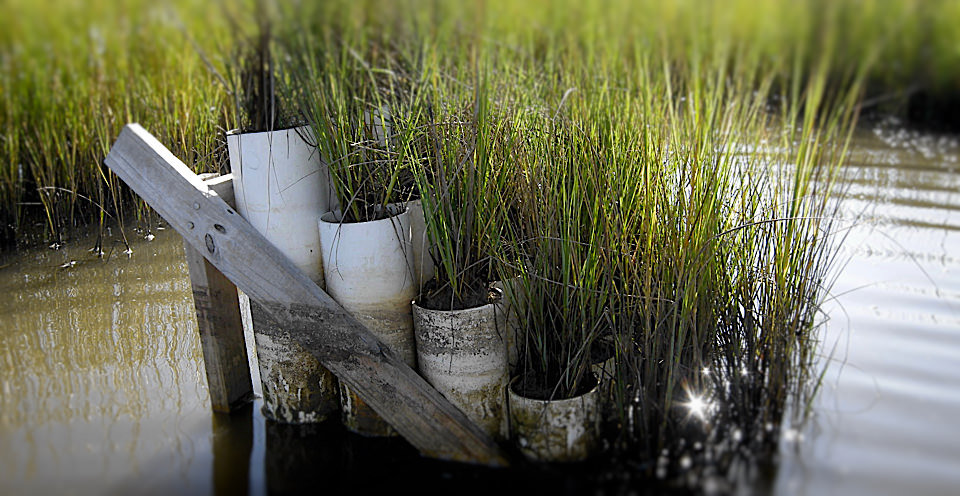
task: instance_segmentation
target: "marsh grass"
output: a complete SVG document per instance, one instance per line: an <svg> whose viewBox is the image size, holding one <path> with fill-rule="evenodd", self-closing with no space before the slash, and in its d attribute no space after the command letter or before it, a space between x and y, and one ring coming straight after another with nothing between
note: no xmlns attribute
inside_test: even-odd
<svg viewBox="0 0 960 496"><path fill-rule="evenodd" d="M540 116L541 132L527 137L527 156L519 162L522 172L515 180L514 186L519 189L519 214L512 219L505 258L519 252L524 263L519 266L518 288L525 304L511 306L521 312L519 386L527 394L552 399L568 398L582 392L594 382L589 372L593 342L602 335L607 335L612 291L609 285L612 274L610 227L602 221L607 205L607 172L596 154L600 149L586 130L577 128L561 108L552 115Z"/></svg>
<svg viewBox="0 0 960 496"><path fill-rule="evenodd" d="M830 10L822 28L809 8L762 4L765 14L797 16L796 32L770 32L757 13L734 23L728 12L702 18L682 4L639 32L616 15L581 5L547 12L510 5L435 6L410 13L377 3L375 20L367 11L333 3L322 7L351 22L311 27L300 50L313 123L319 126L320 147L332 163L346 163L341 198L346 205L384 205L407 177L422 200L439 275L434 288L446 288L451 308L469 287L482 287L492 279L517 277L525 305L521 307L521 372L551 397L568 397L586 385L594 341L610 338L616 343L616 402L620 417L620 451L648 461L682 440L751 445L750 452L770 448L787 403L804 406L817 387L813 371L818 304L829 286L825 276L835 252L830 230L836 204L831 199L872 57L842 69L835 64L846 55L838 10ZM364 114L389 104L397 135L377 148ZM705 23L705 29L676 34L663 29L688 22ZM597 34L624 29L630 42ZM767 44L751 43L757 32L771 38ZM530 21L543 27L535 32L519 28Z"/></svg>
<svg viewBox="0 0 960 496"><path fill-rule="evenodd" d="M223 94L187 40L186 31L209 50L230 36L216 9L202 2L181 1L174 7L133 0L120 5L63 3L54 7L33 2L5 2L0 40L3 74L0 78L0 133L4 151L2 182L3 222L9 234L19 232L30 213L42 215L48 236L56 243L75 222L99 222L131 212L135 218L147 218L143 206L100 164L123 124L138 120L196 170L217 170L220 160L217 135L228 113Z"/></svg>
<svg viewBox="0 0 960 496"><path fill-rule="evenodd" d="M793 77L808 78L819 52L832 51L826 80L841 83L848 68L869 59L875 62L864 77L867 107L902 108L907 95L923 92L935 100L957 94L960 62L956 52L960 6L949 0L909 0L853 2L814 0L803 2L736 0L724 3L637 1L530 3L495 0L484 2L334 1L316 5L283 5L276 9L278 38L285 40L297 36L284 26L305 23L308 32L324 33L318 42L358 35L356 47L377 46L381 55L403 58L419 52L426 40L434 49L432 62L465 85L471 80L450 70L475 47L498 56L492 87L509 77L526 86L540 71L565 77L584 69L570 64L586 62L597 77L611 81L627 75L621 66L633 64L638 47L659 57L663 63L682 65L692 54L712 52L725 45L750 46L759 74L777 74L776 87L789 88ZM100 162L123 123L138 120L196 170L222 171L224 154L218 132L239 122L228 88L218 83L211 65L222 73L237 59L238 34L255 25L255 3L182 0L161 4L130 0L118 4L57 2L53 5L13 0L4 3L0 24L0 149L0 201L5 238L16 236L28 216L42 215L49 237L56 239L63 229L78 222L99 222L105 216L146 218L144 206L102 169ZM543 92L566 91L551 80L540 87Z"/></svg>
<svg viewBox="0 0 960 496"><path fill-rule="evenodd" d="M224 74L220 74L215 66L208 63L210 70L226 87L233 103L233 113L237 122L234 129L242 133L282 130L302 124L303 118L297 110L294 90L286 73L287 65L277 63L276 58L279 51L274 32L277 14L267 7L265 2L256 2L256 16L255 30L247 34L242 23L235 19L230 22L237 34L237 42L230 55L224 62ZM210 58L201 53L206 61Z"/></svg>
<svg viewBox="0 0 960 496"><path fill-rule="evenodd" d="M436 83L437 96L430 112L431 122L427 130L428 147L426 159L414 173L422 201L432 257L437 268L435 279L425 287L421 300L443 309L456 309L486 302L487 285L497 277L493 257L506 220L505 215L507 207L500 196L510 168L503 160L503 155L513 144L505 109L495 105L490 96L491 88L487 70L477 67L484 64L475 55L467 59L474 67L462 67L456 72L461 77L470 74L472 80Z"/></svg>
<svg viewBox="0 0 960 496"><path fill-rule="evenodd" d="M407 200L412 188L409 169L419 153L414 144L423 110L421 95L408 79L418 75L408 73L409 68L392 58L378 56L377 50L368 50L368 43L377 43L359 34L347 41L337 40L332 33L314 33L304 28L289 41L288 49L296 61L294 79L298 87L299 105L311 124L318 151L328 164L344 222L359 222L379 219L385 215L387 204Z"/></svg>

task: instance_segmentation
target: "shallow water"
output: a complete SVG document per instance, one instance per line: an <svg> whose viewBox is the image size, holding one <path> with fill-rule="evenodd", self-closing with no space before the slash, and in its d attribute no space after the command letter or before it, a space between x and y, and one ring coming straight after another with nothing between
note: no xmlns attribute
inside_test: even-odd
<svg viewBox="0 0 960 496"><path fill-rule="evenodd" d="M781 444L782 457L775 491L782 494L891 494L956 495L960 489L960 269L960 152L956 138L926 135L882 125L873 131L860 133L854 144L855 158L848 168L851 178L844 202L845 215L852 220L841 253L842 268L825 312L830 316L823 335L824 363L829 363L821 390L814 402L815 417L804 429L787 429Z"/></svg>
<svg viewBox="0 0 960 496"><path fill-rule="evenodd" d="M129 258L116 247L106 263L87 251L95 239L78 239L58 251L42 248L28 252L0 272L0 368L3 394L0 398L0 493L85 493L124 492L124 486L150 485L153 479L182 488L202 489L210 484L211 415L183 251L177 234L163 230L153 242L137 239Z"/></svg>
<svg viewBox="0 0 960 496"><path fill-rule="evenodd" d="M211 414L181 241L175 232L163 230L151 242L136 236L130 258L116 244L106 262L87 252L94 238L77 239L58 251L42 247L16 254L6 253L0 265L0 494L262 493L329 484L338 491L357 490L353 481L364 482L366 489L396 489L398 482L365 475L368 466L391 467L407 481L418 478L451 483L450 490L468 488L475 479L489 480L491 473L457 472L448 465L420 462L403 442L382 445L354 438L329 425L307 433L266 425L256 406L235 417ZM858 135L844 209L848 222L840 272L827 311L830 317L823 334L826 376L814 404L815 417L804 429L785 431L774 491L781 494L955 494L960 482L960 323L960 152L956 141L913 133L888 125L883 132L864 131ZM575 484L553 473L542 475L577 493ZM501 472L493 475L503 482L509 477Z"/></svg>

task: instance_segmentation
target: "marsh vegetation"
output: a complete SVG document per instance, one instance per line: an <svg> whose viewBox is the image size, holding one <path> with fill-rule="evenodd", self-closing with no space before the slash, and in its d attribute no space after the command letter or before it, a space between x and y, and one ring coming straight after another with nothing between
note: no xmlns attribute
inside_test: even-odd
<svg viewBox="0 0 960 496"><path fill-rule="evenodd" d="M653 475L686 467L651 463L665 451L697 451L698 460L724 472L734 453L760 453L773 447L784 413L803 416L819 381L813 366L819 315L839 237L832 228L838 206L835 191L857 117L866 108L895 110L916 92L952 99L960 71L954 52L960 9L954 3L901 0L893 2L562 2L549 5L521 2L345 2L264 7L255 23L245 7L183 0L168 8L141 2L43 10L26 2L11 2L0 42L0 135L2 143L0 194L6 237L14 237L38 216L54 244L76 223L121 223L132 215L149 228L149 212L100 163L122 124L137 120L198 171L224 171L223 132L256 117L242 108L239 46L255 46L270 77L270 94L284 101L292 121L311 123L319 153L330 163L340 204L353 220L376 217L390 202L422 199L438 275L430 288L453 305L497 280L515 279L526 305L518 306L520 369L550 395L571 396L588 382L591 350L600 339L614 342L616 421L610 449ZM729 448L708 457L696 444ZM264 38L263 18L270 18L270 37Z"/></svg>

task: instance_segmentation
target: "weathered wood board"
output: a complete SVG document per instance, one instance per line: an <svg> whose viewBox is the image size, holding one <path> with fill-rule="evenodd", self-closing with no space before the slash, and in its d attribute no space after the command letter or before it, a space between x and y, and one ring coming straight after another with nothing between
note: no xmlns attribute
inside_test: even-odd
<svg viewBox="0 0 960 496"><path fill-rule="evenodd" d="M253 398L253 390L240 312L237 288L189 243L184 241L184 249L190 275L193 294L209 392L213 410L228 413L242 407ZM228 204L233 204L232 178L228 175L207 178L204 182Z"/></svg>
<svg viewBox="0 0 960 496"><path fill-rule="evenodd" d="M439 458L502 466L507 465L507 459L496 443L300 271L167 149L139 125L131 124L125 127L105 160L108 166L177 230L183 238L238 287L268 310L269 314L306 349L353 389L422 453Z"/></svg>
<svg viewBox="0 0 960 496"><path fill-rule="evenodd" d="M227 413L241 407L254 397L236 286L203 257L201 253L185 242L184 247L189 270L206 373L212 406L215 411Z"/></svg>

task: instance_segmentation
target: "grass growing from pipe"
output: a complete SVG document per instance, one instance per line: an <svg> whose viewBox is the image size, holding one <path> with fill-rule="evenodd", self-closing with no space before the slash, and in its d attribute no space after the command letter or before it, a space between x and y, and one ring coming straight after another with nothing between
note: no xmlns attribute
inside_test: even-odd
<svg viewBox="0 0 960 496"><path fill-rule="evenodd" d="M583 384L594 339L611 333L617 344L618 379L617 400L621 416L621 448L648 461L683 438L731 442L725 422L737 424L744 444L758 442L767 449L777 436L764 428L778 424L789 401L802 406L817 385L812 373L817 305L828 287L825 275L834 252L829 230L835 204L830 201L867 65L840 72L834 65L841 36L818 38L818 56L795 50L775 63L766 51L733 36L717 43L712 32L686 39L683 58L666 45L629 45L601 40L585 43L589 28L562 34L549 30L507 44L495 42L498 25L487 26L486 36L455 36L444 32L417 39L418 27L397 22L391 29L414 38L391 42L359 38L340 25L323 49L420 54L410 82L426 110L404 147L426 209L441 212L432 222L438 266L450 285L469 278L466 267L490 270L482 261L493 255L506 278L520 274L524 301L521 369L536 376L549 393L568 397ZM584 24L609 22L584 16ZM364 85L364 75L346 81Z"/></svg>
<svg viewBox="0 0 960 496"><path fill-rule="evenodd" d="M487 286L495 277L493 258L505 220L505 207L497 195L508 176L503 173L510 169L501 162L503 152L510 149L509 123L502 109L494 106L488 97L490 89L486 71L477 71L474 66L474 71L460 70L459 74L473 74L469 85L455 84L437 92L427 133L428 147L426 158L415 171L416 182L422 201L428 237L431 243L430 254L437 268L434 280L427 283L420 298L421 304L447 309L469 308L487 303ZM472 60L475 66L482 63L474 56Z"/></svg>
<svg viewBox="0 0 960 496"><path fill-rule="evenodd" d="M402 168L411 175L424 202L441 276L449 286L491 278L490 256L508 277L520 274L525 302L522 370L532 373L550 393L568 397L583 384L594 339L610 334L617 344L617 400L621 418L621 448L649 461L684 437L728 444L732 435L723 422L737 424L744 443L765 446L775 437L764 426L778 424L789 401L802 405L817 384L812 372L816 315L832 253L830 192L837 176L867 65L839 71L834 62L842 57L840 32L816 37L816 56L809 45L787 50L778 60L769 45L754 45L729 24L677 38L658 34L646 45L596 37L615 20L592 11L569 14L582 20L573 31L551 29L574 21L545 14L548 27L519 38L515 19L542 13L527 11L491 20L488 10L443 6L435 16L471 15L479 27L460 32L455 24L422 24L384 6L374 24L349 6L325 5L353 23L314 27L323 48L306 54L303 64L318 63L304 81L322 85L307 92L329 100L311 119L334 131L363 129L365 115L401 93L416 102L390 115L410 123L397 152L374 161L391 173L378 178L365 171L354 181L392 192ZM372 137L352 134L342 138L337 156L349 156ZM690 21L691 12L678 11L666 23ZM370 32L372 25L390 32L393 38ZM682 50L665 43L680 40ZM381 195L371 205L389 201Z"/></svg>
<svg viewBox="0 0 960 496"><path fill-rule="evenodd" d="M395 60L380 57L363 48L369 41L361 33L348 42L337 42L328 34L299 30L288 43L287 49L296 60L294 77L298 90L300 107L311 124L318 151L329 165L332 182L345 223L375 220L385 217L387 204L407 200L412 187L409 170L417 158L415 144L424 106L418 91L403 82L415 76Z"/></svg>

